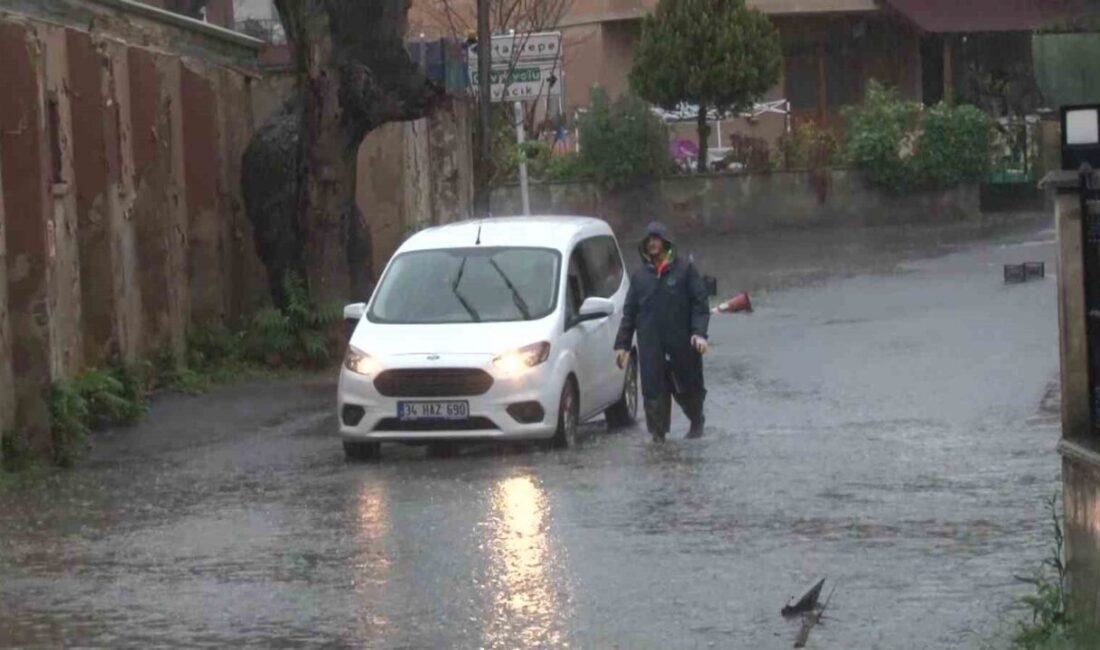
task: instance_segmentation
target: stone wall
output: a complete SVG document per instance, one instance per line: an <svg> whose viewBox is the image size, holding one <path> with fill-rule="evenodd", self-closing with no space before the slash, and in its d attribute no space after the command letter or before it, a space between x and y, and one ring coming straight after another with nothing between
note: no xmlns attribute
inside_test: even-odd
<svg viewBox="0 0 1100 650"><path fill-rule="evenodd" d="M858 172L839 170L821 173L800 172L672 177L637 187L609 192L589 183L565 183L535 184L531 186L532 213L596 216L606 220L621 234L628 235L652 220L664 221L675 229L711 232L760 232L780 228L849 227L912 223L947 223L981 219L978 186L965 186L945 191L898 195L870 188ZM516 185L495 189L491 200L494 215L521 214L520 192Z"/></svg>
<svg viewBox="0 0 1100 650"><path fill-rule="evenodd" d="M252 130L251 113L238 108L248 104L259 41L124 0L51 0L47 3L11 0L0 13L0 185L0 430L14 431L18 441L37 453L49 452L48 419L43 397L50 383L114 356L133 360L165 347L183 351L188 325L198 321L233 321L251 310L267 293L262 268L256 257L238 186L240 156Z"/></svg>

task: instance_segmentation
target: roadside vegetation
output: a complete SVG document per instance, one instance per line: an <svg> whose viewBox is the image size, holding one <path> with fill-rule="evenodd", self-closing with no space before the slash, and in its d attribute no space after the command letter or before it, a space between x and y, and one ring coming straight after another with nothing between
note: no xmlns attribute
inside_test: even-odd
<svg viewBox="0 0 1100 650"><path fill-rule="evenodd" d="M990 170L992 139L992 122L986 114L974 106L941 103L927 108L919 103L901 99L896 92L876 82L872 82L863 103L847 110L845 116L848 122L847 156L852 164L865 173L872 184L897 192L947 188L984 179Z"/></svg>
<svg viewBox="0 0 1100 650"><path fill-rule="evenodd" d="M87 368L72 378L54 382L47 395L53 453L50 460L58 467L72 467L87 449L94 431L137 424L146 415L151 395L168 392L198 394L218 385L256 378L324 368L334 363L343 349L340 335L341 305L318 306L310 301L302 279L292 275L283 283L288 305L282 309L271 307L259 311L238 331L219 323L195 327L189 333L185 352L181 354L166 346L139 362L127 363L115 359L102 368ZM3 436L5 471L0 471L0 487L12 481L2 476L13 472L25 473L39 467L26 449L18 449L17 438L9 433Z"/></svg>
<svg viewBox="0 0 1100 650"><path fill-rule="evenodd" d="M1023 618L1017 622L1013 642L1013 650L1093 650L1100 646L1100 630L1072 618L1072 607L1067 589L1068 568L1065 563L1064 546L1064 528L1058 494L1054 493L1045 503L1049 518L1051 539L1048 554L1039 567L1027 575L1017 576L1017 580L1032 586L1033 592L1020 599L1020 605L1026 612Z"/></svg>

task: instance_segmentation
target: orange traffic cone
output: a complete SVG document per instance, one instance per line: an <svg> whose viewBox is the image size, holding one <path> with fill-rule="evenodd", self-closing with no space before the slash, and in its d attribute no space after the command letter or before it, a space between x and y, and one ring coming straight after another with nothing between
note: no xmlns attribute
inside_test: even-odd
<svg viewBox="0 0 1100 650"><path fill-rule="evenodd" d="M748 292L743 292L718 305L713 311L713 313L734 313L743 312L752 313L753 310Z"/></svg>

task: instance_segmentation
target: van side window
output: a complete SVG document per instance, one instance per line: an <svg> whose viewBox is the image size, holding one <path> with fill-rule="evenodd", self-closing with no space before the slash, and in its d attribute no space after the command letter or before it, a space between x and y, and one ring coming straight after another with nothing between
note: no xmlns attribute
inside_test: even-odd
<svg viewBox="0 0 1100 650"><path fill-rule="evenodd" d="M610 298L618 291L622 284L623 278L623 267L620 253L613 237L609 236L598 236L583 241L578 248L583 251L585 262L591 277L591 296L597 296L603 298Z"/></svg>
<svg viewBox="0 0 1100 650"><path fill-rule="evenodd" d="M565 293L568 322L578 316L580 308L586 298L593 294L591 290L591 279L584 255L583 248L579 245L570 256L567 277L567 284Z"/></svg>

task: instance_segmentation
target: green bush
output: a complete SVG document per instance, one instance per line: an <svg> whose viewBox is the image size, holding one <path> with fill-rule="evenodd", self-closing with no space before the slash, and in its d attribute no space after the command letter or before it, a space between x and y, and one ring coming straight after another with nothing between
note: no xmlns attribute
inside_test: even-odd
<svg viewBox="0 0 1100 650"><path fill-rule="evenodd" d="M822 169L840 164L843 157L840 143L832 132L819 126L813 121L803 123L791 132L781 136L777 144L776 158L773 162L774 167L790 171L795 170Z"/></svg>
<svg viewBox="0 0 1100 650"><path fill-rule="evenodd" d="M184 359L169 345L165 345L154 352L147 364L147 387L151 390L161 390L176 391L191 394L199 394L208 389L210 383L206 378L187 365Z"/></svg>
<svg viewBox="0 0 1100 650"><path fill-rule="evenodd" d="M265 309L256 314L243 338L244 350L247 358L270 367L319 367L333 361L339 349L336 339L337 325L342 321L342 304L317 305L310 301L304 282L297 276L289 274L283 283L288 297L285 309L271 308Z"/></svg>
<svg viewBox="0 0 1100 650"><path fill-rule="evenodd" d="M1100 630L1093 624L1071 618L1067 584L1068 570L1064 560L1065 552L1065 536L1058 493L1048 498L1045 504L1050 523L1051 537L1049 551L1040 568L1025 576L1018 576L1017 580L1033 587L1034 591L1019 601L1028 614L1025 619L1017 623L1013 646L1020 650L1082 650L1096 648Z"/></svg>
<svg viewBox="0 0 1100 650"><path fill-rule="evenodd" d="M208 371L241 363L243 356L243 335L232 331L222 323L209 323L195 326L188 332L187 353L188 366L198 371Z"/></svg>
<svg viewBox="0 0 1100 650"><path fill-rule="evenodd" d="M638 97L627 94L612 102L601 88L593 91L590 109L579 119L580 140L581 144L579 164L584 172L606 188L613 189L642 182L657 177L670 170L672 164L669 152L667 131L663 122L652 113L648 105Z"/></svg>
<svg viewBox="0 0 1100 650"><path fill-rule="evenodd" d="M71 387L84 402L88 429L96 430L111 426L132 425L141 419L146 411L144 398L128 381L124 381L116 371L92 368L82 372L72 380Z"/></svg>
<svg viewBox="0 0 1100 650"><path fill-rule="evenodd" d="M980 109L968 105L952 106L941 103L923 111L917 154L914 159L918 175L926 187L939 188L950 187L966 182L975 182L983 180L990 169L992 134L991 120Z"/></svg>
<svg viewBox="0 0 1100 650"><path fill-rule="evenodd" d="M989 169L991 141L991 123L988 117L975 107L942 104L926 109L918 103L901 100L894 91L872 81L863 104L848 109L845 114L848 121L847 155L854 165L865 172L873 184L898 192L926 189L939 189L982 180Z"/></svg>
<svg viewBox="0 0 1100 650"><path fill-rule="evenodd" d="M53 384L50 389L47 401L50 419L50 428L54 463L62 467L71 467L86 448L89 431L89 414L86 402L71 382L61 381Z"/></svg>
<svg viewBox="0 0 1100 650"><path fill-rule="evenodd" d="M572 152L551 157L545 169L545 179L552 181L563 182L581 180L587 177L588 173L579 154Z"/></svg>
<svg viewBox="0 0 1100 650"><path fill-rule="evenodd" d="M89 432L113 426L129 426L137 423L147 412L144 387L134 368L118 362L112 362L106 369L88 368L72 379L55 382L51 387L47 399L55 465L71 467L87 445Z"/></svg>

